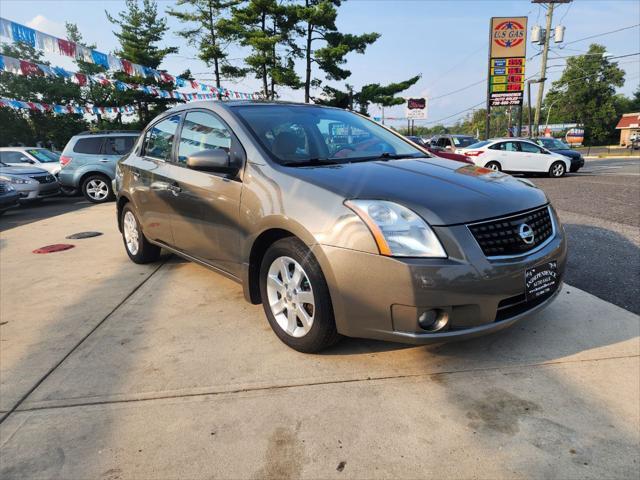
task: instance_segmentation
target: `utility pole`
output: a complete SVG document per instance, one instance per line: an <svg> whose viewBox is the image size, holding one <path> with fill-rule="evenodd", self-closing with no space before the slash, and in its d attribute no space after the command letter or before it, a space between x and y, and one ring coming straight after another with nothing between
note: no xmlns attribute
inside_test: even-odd
<svg viewBox="0 0 640 480"><path fill-rule="evenodd" d="M547 62L551 33L554 8L555 8L555 3L551 2L547 4L546 24L544 44L541 63L540 79L534 120L534 127L535 135L538 135L539 126L544 90L544 80L546 77ZM533 132L529 131L530 137Z"/></svg>

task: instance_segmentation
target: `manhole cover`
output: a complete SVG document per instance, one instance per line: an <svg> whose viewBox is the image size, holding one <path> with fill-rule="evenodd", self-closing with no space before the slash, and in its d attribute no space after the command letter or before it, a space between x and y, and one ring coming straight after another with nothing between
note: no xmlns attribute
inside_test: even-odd
<svg viewBox="0 0 640 480"><path fill-rule="evenodd" d="M70 235L65 238L69 239L81 239L99 236L102 235L102 232L89 231L87 232L81 232Z"/></svg>
<svg viewBox="0 0 640 480"><path fill-rule="evenodd" d="M32 252L38 254L44 254L57 252L67 250L75 247L71 244L54 244L52 245L48 245L37 249Z"/></svg>

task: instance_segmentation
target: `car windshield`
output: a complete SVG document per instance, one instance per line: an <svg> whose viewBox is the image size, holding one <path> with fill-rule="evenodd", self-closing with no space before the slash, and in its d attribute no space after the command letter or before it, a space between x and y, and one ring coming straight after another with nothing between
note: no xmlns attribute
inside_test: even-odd
<svg viewBox="0 0 640 480"><path fill-rule="evenodd" d="M478 142L478 139L473 137L461 136L453 136L452 139L455 146L461 148L465 148L469 146Z"/></svg>
<svg viewBox="0 0 640 480"><path fill-rule="evenodd" d="M419 157L428 157L424 152L374 122L347 111L316 106L276 105L244 105L233 107L235 111L254 136L278 163L295 166L331 164Z"/></svg>
<svg viewBox="0 0 640 480"><path fill-rule="evenodd" d="M560 140L559 139L551 138L545 138L543 139L539 139L538 143L548 149L569 149L570 147Z"/></svg>
<svg viewBox="0 0 640 480"><path fill-rule="evenodd" d="M484 141L480 141L467 146L466 148L470 149L474 149L481 148L492 142L485 140Z"/></svg>
<svg viewBox="0 0 640 480"><path fill-rule="evenodd" d="M25 151L36 158L39 162L44 163L58 163L60 160L60 155L45 149L30 149Z"/></svg>

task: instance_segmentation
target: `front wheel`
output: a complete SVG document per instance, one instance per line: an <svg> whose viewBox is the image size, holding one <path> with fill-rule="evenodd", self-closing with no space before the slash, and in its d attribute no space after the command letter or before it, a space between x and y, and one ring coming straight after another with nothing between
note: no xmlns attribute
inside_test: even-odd
<svg viewBox="0 0 640 480"><path fill-rule="evenodd" d="M340 337L336 330L329 290L319 264L309 249L297 238L285 238L274 243L267 251L261 263L260 276L260 290L264 310L271 327L280 340L295 350L306 353L317 352L337 342Z"/></svg>
<svg viewBox="0 0 640 480"><path fill-rule="evenodd" d="M489 161L484 167L495 171L501 171L501 166L498 162L494 161Z"/></svg>
<svg viewBox="0 0 640 480"><path fill-rule="evenodd" d="M566 167L564 163L559 161L558 162L554 162L551 166L548 173L550 177L555 178L559 178L565 175L566 171Z"/></svg>
<svg viewBox="0 0 640 480"><path fill-rule="evenodd" d="M124 244L128 255L133 262L139 264L144 264L156 261L160 256L161 248L150 243L146 238L142 232L138 221L130 205L125 205L122 211L121 225Z"/></svg>
<svg viewBox="0 0 640 480"><path fill-rule="evenodd" d="M87 200L93 203L104 203L113 199L114 197L110 179L104 175L97 174L95 175L91 175L85 179L82 185L82 192Z"/></svg>

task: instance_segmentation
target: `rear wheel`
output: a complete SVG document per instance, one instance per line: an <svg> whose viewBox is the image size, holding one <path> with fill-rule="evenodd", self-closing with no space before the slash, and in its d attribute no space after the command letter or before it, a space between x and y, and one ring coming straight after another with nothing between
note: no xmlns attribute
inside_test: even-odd
<svg viewBox="0 0 640 480"><path fill-rule="evenodd" d="M310 353L319 351L335 343L340 337L336 329L329 291L323 274L317 261L309 249L300 240L290 237L275 242L267 251L261 263L260 276L260 290L264 310L271 327L280 340L292 348L301 352Z"/></svg>
<svg viewBox="0 0 640 480"><path fill-rule="evenodd" d="M82 191L86 199L93 203L103 203L112 200L114 196L111 185L111 181L107 176L99 174L91 175L85 179L82 185Z"/></svg>
<svg viewBox="0 0 640 480"><path fill-rule="evenodd" d="M131 206L127 204L122 210L121 225L124 244L128 255L133 262L139 264L144 264L156 261L160 257L161 248L150 243L143 234L138 221Z"/></svg>
<svg viewBox="0 0 640 480"><path fill-rule="evenodd" d="M555 178L559 178L565 175L566 171L566 167L564 163L559 161L558 162L554 162L551 166L548 173L550 177Z"/></svg>
<svg viewBox="0 0 640 480"><path fill-rule="evenodd" d="M498 162L494 161L489 161L484 167L495 171L501 171L501 166Z"/></svg>

